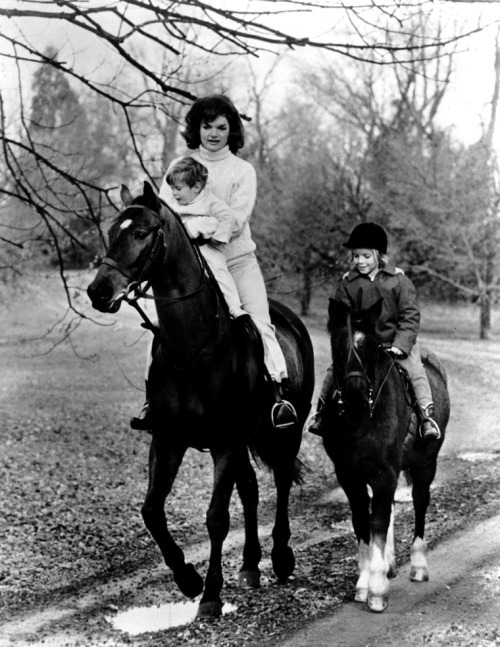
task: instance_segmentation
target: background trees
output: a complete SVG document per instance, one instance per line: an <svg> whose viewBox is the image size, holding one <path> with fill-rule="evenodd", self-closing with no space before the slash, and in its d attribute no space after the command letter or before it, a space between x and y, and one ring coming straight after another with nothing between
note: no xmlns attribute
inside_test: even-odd
<svg viewBox="0 0 500 647"><path fill-rule="evenodd" d="M2 277L21 271L23 261L32 264L56 263L64 282L67 268L84 267L105 247L106 222L116 213L119 184L139 185L144 178L156 183L180 144L179 127L192 98L210 91L228 92L251 123L247 122L248 143L244 153L257 167L260 190L253 226L271 291L296 293L306 314L315 291L346 267L338 245L355 223L373 217L389 228L396 258L429 295L456 299L459 294L482 304L483 335L487 335L489 312L498 291L496 245L498 210L497 170L493 144L498 86L492 87L493 109L483 136L474 146L456 140L440 117L453 80L455 43L466 48L466 38L484 25L461 29L448 18L440 22L434 3L415 6L394 1L389 12L386 7L346 5L335 0L231 3L185 0L169 3L122 0L112 3L63 0L59 2L14 0L0 8L0 56L9 81L0 94L0 135L4 161L0 163L0 248ZM281 52L281 57L268 64L270 52Z"/></svg>

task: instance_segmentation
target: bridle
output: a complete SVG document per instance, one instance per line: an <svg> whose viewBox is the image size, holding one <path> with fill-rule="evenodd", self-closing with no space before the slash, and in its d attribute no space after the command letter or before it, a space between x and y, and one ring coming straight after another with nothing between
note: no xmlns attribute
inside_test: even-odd
<svg viewBox="0 0 500 647"><path fill-rule="evenodd" d="M107 265L120 273L130 281L126 287L111 301L111 306L124 301L137 310L143 321L142 326L152 332L159 340L162 345L167 348L168 342L159 331L158 326L153 323L138 303L139 298L152 299L166 305L172 305L193 298L201 293L211 272L197 244L190 238L186 231L186 236L196 256L200 269L200 282L191 292L175 297L160 297L147 294L152 282L146 278L150 269L156 260L161 250L167 251L167 244L164 231L167 221L158 213L144 205L130 205L123 210L122 216L129 207L135 207L140 206L149 210L158 222L158 228L155 239L137 279L133 279L127 268L108 257L102 258L101 265ZM199 353L201 349L217 331L216 329L195 352L193 358ZM185 227L178 215L173 211L171 212L185 232ZM216 316L217 321L221 320L219 311ZM162 205L167 206L165 202L158 198Z"/></svg>
<svg viewBox="0 0 500 647"><path fill-rule="evenodd" d="M143 205L129 205L123 210L122 215L126 212L128 208L140 206L148 209L158 222L156 237L137 279L133 279L129 270L109 257L104 257L100 265L106 265L114 269L131 281L126 287L115 296L110 305L112 306L122 301L126 302L137 310L148 326L151 322L137 302L141 298L150 299L172 304L195 296L202 290L206 279L206 268L204 260L197 245L188 237L196 254L201 270L201 277L199 285L192 292L176 297L156 297L147 293L151 285L150 281L145 279L161 250L167 251L167 243L165 239L164 229L166 222L161 215ZM176 213L172 213L184 229L183 223ZM166 206L164 202L159 198L160 202Z"/></svg>
<svg viewBox="0 0 500 647"><path fill-rule="evenodd" d="M351 313L348 313L346 322L348 337L348 354L346 363L346 367L348 367L353 356L359 365L360 369L358 370L347 371L343 376L340 384L337 384L336 391L337 402L339 406L341 415L347 416L343 398L343 389L346 383L351 379L356 378L360 378L366 382L368 389L368 393L367 400L370 419L373 417L374 411L384 385L395 363L395 358L388 354L391 360L389 367L380 385L374 399L374 387L363 362L355 346L352 325Z"/></svg>

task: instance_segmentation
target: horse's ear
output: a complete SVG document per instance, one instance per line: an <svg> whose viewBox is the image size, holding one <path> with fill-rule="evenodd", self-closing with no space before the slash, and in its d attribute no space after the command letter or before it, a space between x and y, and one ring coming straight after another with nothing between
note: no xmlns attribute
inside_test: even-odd
<svg viewBox="0 0 500 647"><path fill-rule="evenodd" d="M147 206L148 206L154 210L158 210L159 203L157 195L151 184L147 181L144 181L143 195L146 199Z"/></svg>
<svg viewBox="0 0 500 647"><path fill-rule="evenodd" d="M122 184L121 187L120 194L122 201L125 206L129 206L132 202L133 198L131 193L127 186Z"/></svg>
<svg viewBox="0 0 500 647"><path fill-rule="evenodd" d="M329 300L328 314L329 314L328 326L328 330L331 331L344 325L347 319L350 309L345 303L337 301L331 297Z"/></svg>

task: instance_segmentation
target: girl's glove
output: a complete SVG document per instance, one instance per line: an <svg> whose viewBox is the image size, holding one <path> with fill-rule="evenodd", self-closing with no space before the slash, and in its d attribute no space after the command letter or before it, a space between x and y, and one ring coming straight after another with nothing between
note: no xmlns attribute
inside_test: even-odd
<svg viewBox="0 0 500 647"><path fill-rule="evenodd" d="M387 352L397 358L404 358L408 356L405 352L398 348L393 346L388 349L387 348Z"/></svg>

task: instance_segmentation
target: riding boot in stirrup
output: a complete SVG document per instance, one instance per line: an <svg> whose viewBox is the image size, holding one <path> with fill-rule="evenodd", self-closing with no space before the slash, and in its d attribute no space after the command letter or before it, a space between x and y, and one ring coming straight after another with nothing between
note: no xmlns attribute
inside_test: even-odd
<svg viewBox="0 0 500 647"><path fill-rule="evenodd" d="M317 408L315 412L311 414L305 424L305 430L310 433L320 436L323 436L323 432L321 428L323 420L323 412L325 404L323 399L319 398Z"/></svg>
<svg viewBox="0 0 500 647"><path fill-rule="evenodd" d="M434 419L434 406L432 403L423 408L423 414L424 416L420 426L420 433L422 440L426 441L429 440L439 440L441 437L441 432L438 425Z"/></svg>
<svg viewBox="0 0 500 647"><path fill-rule="evenodd" d="M137 417L132 417L130 421L130 427L135 430L150 431L152 428L152 421L149 407L149 403L146 401Z"/></svg>
<svg viewBox="0 0 500 647"><path fill-rule="evenodd" d="M276 401L272 408L271 415L272 424L274 428L279 430L288 428L298 423L298 420L295 408L288 399L285 399L289 392L289 386L288 379L284 378L281 383L273 381Z"/></svg>

